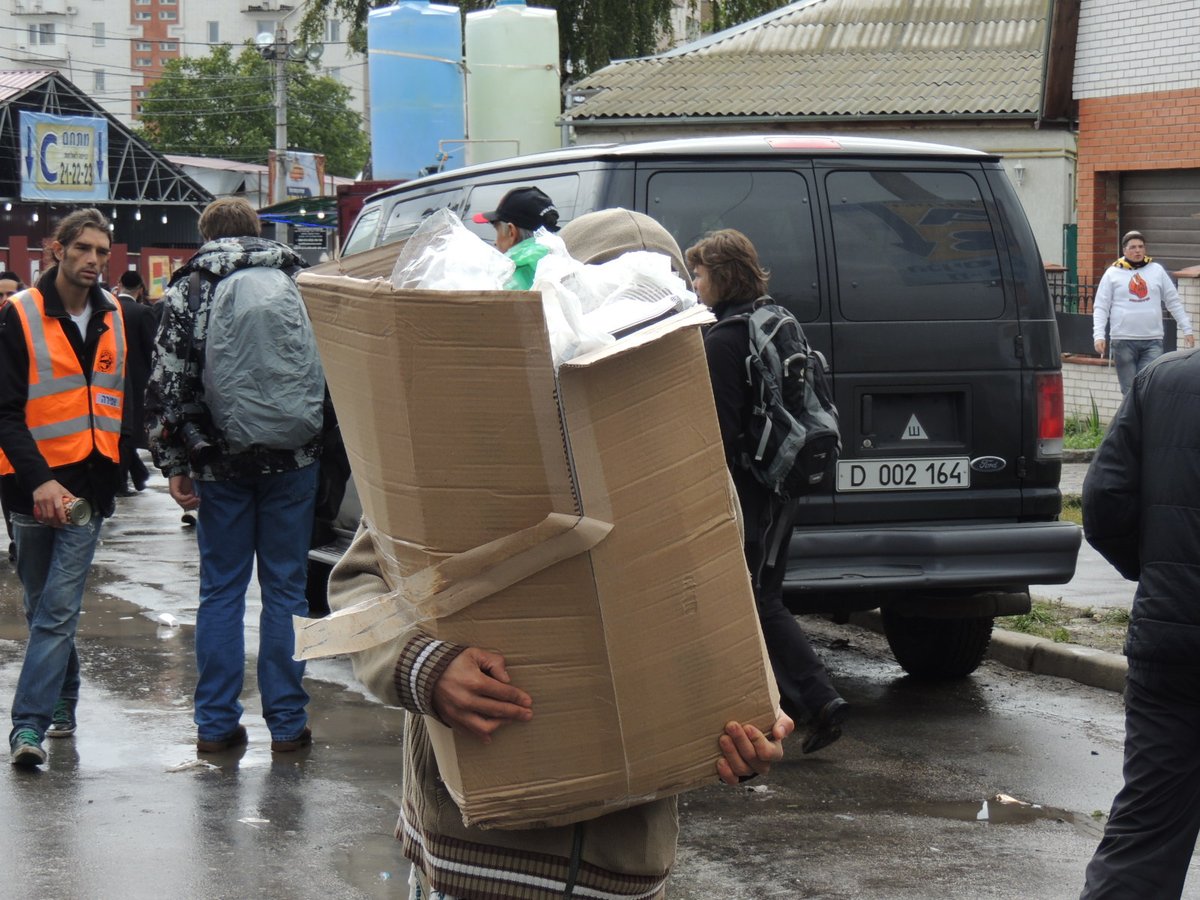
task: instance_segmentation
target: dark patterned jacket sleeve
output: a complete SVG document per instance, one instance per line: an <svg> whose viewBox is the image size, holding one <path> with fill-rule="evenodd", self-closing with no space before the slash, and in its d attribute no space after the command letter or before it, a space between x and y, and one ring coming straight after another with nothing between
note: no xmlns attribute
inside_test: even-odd
<svg viewBox="0 0 1200 900"><path fill-rule="evenodd" d="M193 316L188 308L187 277L172 284L162 298L162 318L157 332L153 367L147 387L145 417L149 446L156 464L166 477L189 473L189 465L184 448L166 428L165 415L170 410L196 413L198 398L202 391L199 366L195 359L188 359L190 345L189 333L193 326Z"/></svg>

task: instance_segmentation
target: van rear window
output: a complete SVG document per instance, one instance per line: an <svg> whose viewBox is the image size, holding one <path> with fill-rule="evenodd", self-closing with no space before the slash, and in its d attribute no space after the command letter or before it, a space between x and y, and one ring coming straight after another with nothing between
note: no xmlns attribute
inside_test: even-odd
<svg viewBox="0 0 1200 900"><path fill-rule="evenodd" d="M831 213L841 314L850 321L970 320L996 318L1004 313L1005 301L993 228L977 181L968 173L890 170L829 172L826 183Z"/></svg>
<svg viewBox="0 0 1200 900"><path fill-rule="evenodd" d="M531 174L518 181L511 180L489 184L480 184L472 186L461 216L466 227L490 243L495 239L495 230L491 225L475 223L472 217L477 213L487 213L495 210L506 193L514 188L531 185L539 188L550 197L559 213L560 225L565 224L575 217L580 178L576 175L537 175Z"/></svg>
<svg viewBox="0 0 1200 900"><path fill-rule="evenodd" d="M817 260L809 184L802 174L789 170L729 171L696 170L657 172L648 181L647 214L659 221L675 238L684 251L710 231L731 227L745 233L755 246L762 265L770 272L769 291L773 299L792 310L800 322L814 322L820 314Z"/></svg>
<svg viewBox="0 0 1200 900"><path fill-rule="evenodd" d="M454 210L461 196L461 189L456 187L446 191L426 193L413 197L400 196L391 210L379 241L380 245L386 244L406 239L412 235L426 218L444 207Z"/></svg>

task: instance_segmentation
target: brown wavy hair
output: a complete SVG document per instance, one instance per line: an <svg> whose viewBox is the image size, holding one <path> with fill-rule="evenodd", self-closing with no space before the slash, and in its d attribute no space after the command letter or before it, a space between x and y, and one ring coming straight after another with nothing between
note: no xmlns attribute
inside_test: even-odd
<svg viewBox="0 0 1200 900"><path fill-rule="evenodd" d="M709 233L686 251L686 261L693 270L700 264L708 269L709 279L719 302L734 300L747 301L755 300L767 293L769 273L760 265L756 249L750 240L742 233L734 229L723 229Z"/></svg>

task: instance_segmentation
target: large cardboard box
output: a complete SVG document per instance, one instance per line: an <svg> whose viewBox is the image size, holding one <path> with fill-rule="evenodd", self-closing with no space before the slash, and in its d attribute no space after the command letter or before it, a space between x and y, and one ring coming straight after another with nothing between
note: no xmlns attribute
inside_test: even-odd
<svg viewBox="0 0 1200 900"><path fill-rule="evenodd" d="M398 291L374 276L390 272L396 249L383 248L310 270L300 277L363 507L391 584L416 604L455 594L455 570L474 586L470 605L422 625L437 637L503 652L513 681L534 697L533 721L501 728L489 746L430 721L436 757L447 787L470 824L511 828L573 822L715 781L718 736L730 719L771 727L777 697L762 641L737 529L699 328L709 315L699 310L645 329L605 350L553 370L540 295L520 292L467 293ZM547 522L576 523L579 518L612 526L601 541L510 584L501 565L485 572L469 562L510 537L526 551Z"/></svg>

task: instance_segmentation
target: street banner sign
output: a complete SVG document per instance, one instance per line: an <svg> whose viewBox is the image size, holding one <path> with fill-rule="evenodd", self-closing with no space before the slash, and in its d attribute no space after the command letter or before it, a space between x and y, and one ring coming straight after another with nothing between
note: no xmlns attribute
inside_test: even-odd
<svg viewBox="0 0 1200 900"><path fill-rule="evenodd" d="M107 162L108 142L108 120L98 116L58 116L20 110L21 196L22 200L68 201L106 201L111 197Z"/></svg>

